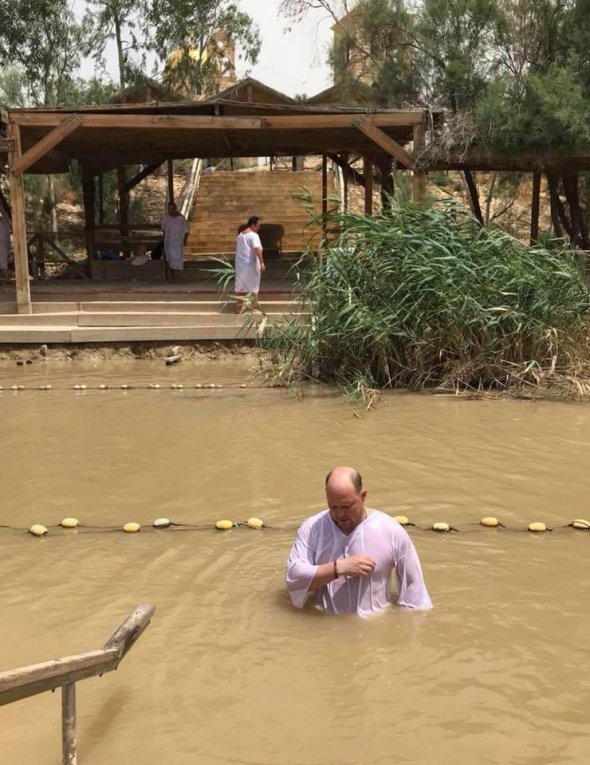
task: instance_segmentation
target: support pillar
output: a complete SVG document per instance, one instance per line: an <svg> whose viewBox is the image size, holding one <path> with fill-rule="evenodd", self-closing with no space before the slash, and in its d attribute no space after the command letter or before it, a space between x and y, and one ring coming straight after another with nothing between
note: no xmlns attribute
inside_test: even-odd
<svg viewBox="0 0 590 765"><path fill-rule="evenodd" d="M425 200L426 184L426 173L420 169L413 170L413 202L418 205L423 204ZM414 158L418 161L425 147L425 128L423 123L414 126L413 131L413 150Z"/></svg>
<svg viewBox="0 0 590 765"><path fill-rule="evenodd" d="M29 275L25 205L23 174L15 172L14 168L22 153L21 148L20 130L19 126L11 123L8 127L8 137L14 141L13 150L9 153L8 158L10 185L10 202L12 214L13 244L14 249L17 313L31 314L32 310Z"/></svg>
<svg viewBox="0 0 590 765"><path fill-rule="evenodd" d="M365 155L363 158L363 175L365 183L364 210L366 216L372 216L373 212L373 184L374 180L373 169L373 163L371 158Z"/></svg>
<svg viewBox="0 0 590 765"><path fill-rule="evenodd" d="M103 174L101 173L98 177L98 217L99 225L103 226L105 221L104 208L104 187Z"/></svg>
<svg viewBox="0 0 590 765"><path fill-rule="evenodd" d="M322 155L322 240L322 244L325 245L327 238L327 222L326 218L328 210L328 179L327 156L325 152Z"/></svg>
<svg viewBox="0 0 590 765"><path fill-rule="evenodd" d="M167 169L168 191L168 202L171 203L175 201L174 192L174 171L173 160L168 159L167 162Z"/></svg>
<svg viewBox="0 0 590 765"><path fill-rule="evenodd" d="M119 215L120 233L122 238L127 238L129 234L128 210L129 206L129 194L126 187L126 177L125 166L117 168L117 179L119 202Z"/></svg>
<svg viewBox="0 0 590 765"><path fill-rule="evenodd" d="M533 174L532 196L531 209L531 218L530 241L531 247L537 242L539 235L539 223L540 201L541 173L537 170Z"/></svg>
<svg viewBox="0 0 590 765"><path fill-rule="evenodd" d="M85 233L86 248L89 265L94 257L94 240L96 217L95 209L96 205L95 180L94 177L87 167L82 167L82 174L83 201L84 205Z"/></svg>

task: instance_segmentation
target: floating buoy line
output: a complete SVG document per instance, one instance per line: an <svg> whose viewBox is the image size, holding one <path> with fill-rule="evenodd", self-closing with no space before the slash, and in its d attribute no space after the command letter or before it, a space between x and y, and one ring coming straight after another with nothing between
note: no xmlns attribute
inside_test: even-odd
<svg viewBox="0 0 590 765"><path fill-rule="evenodd" d="M163 384L150 382L134 384L122 383L105 383L89 385L84 383L80 383L56 388L51 384L30 385L26 386L22 384L0 385L0 393L4 391L37 391L70 390L77 392L91 391L140 390L212 390L221 390L225 388L241 389L254 388L267 388L276 386L260 385L256 386L244 383L230 385L212 382L208 383L173 383Z"/></svg>
<svg viewBox="0 0 590 765"><path fill-rule="evenodd" d="M130 534L146 531L193 531L210 529L221 531L227 531L244 527L255 530L269 529L280 530L294 530L297 526L270 526L264 523L262 519L255 517L239 522L227 519L222 519L210 524L183 522L175 522L165 517L157 518L150 524L143 525L135 521L129 521L118 526L84 525L76 517L64 517L60 523L48 526L38 523L32 525L28 529L9 525L0 525L0 530L4 529L26 533L36 537L42 537L58 533L60 529L66 531L75 530L80 533L96 533L119 532ZM535 534L563 531L569 529L577 531L590 531L590 521L585 519L576 519L567 524L552 528L539 521L531 522L525 527L513 527L507 526L494 517L484 517L480 521L467 523L458 528L444 521L437 521L429 525L420 525L412 523L407 516L399 515L394 517L402 526L420 531L433 531L439 534L472 532L478 529L497 529L506 532L520 532L525 531Z"/></svg>

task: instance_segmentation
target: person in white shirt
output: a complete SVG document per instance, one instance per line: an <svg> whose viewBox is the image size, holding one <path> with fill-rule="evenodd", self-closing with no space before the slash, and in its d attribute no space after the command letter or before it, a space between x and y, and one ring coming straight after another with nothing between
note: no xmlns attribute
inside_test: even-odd
<svg viewBox="0 0 590 765"><path fill-rule="evenodd" d="M250 216L245 227L241 227L236 240L235 267L235 283L234 290L237 301L236 309L239 314L245 309L247 295L251 301L251 306L255 312L258 308L258 295L260 287L261 274L265 269L262 244L258 232L261 225L260 218L256 216Z"/></svg>
<svg viewBox="0 0 590 765"><path fill-rule="evenodd" d="M425 585L417 553L411 540L404 528L392 516L365 506L366 495L359 472L352 467L337 467L329 473L326 479L326 493L328 508L304 521L299 529L287 563L286 582L293 605L302 608L310 596L314 594L316 606L334 614L353 613L362 616L373 615L391 606L391 573L395 571L398 593L397 604L412 609L430 609L432 604Z"/></svg>
<svg viewBox="0 0 590 765"><path fill-rule="evenodd" d="M174 202L168 203L168 212L164 217L162 221L161 228L164 233L164 249L171 280L175 281L175 272L183 270L183 252L188 239L189 229L187 220L178 210Z"/></svg>

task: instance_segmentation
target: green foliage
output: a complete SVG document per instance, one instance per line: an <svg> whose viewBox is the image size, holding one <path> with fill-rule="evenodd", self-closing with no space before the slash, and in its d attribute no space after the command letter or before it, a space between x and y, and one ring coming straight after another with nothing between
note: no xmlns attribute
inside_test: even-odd
<svg viewBox="0 0 590 765"><path fill-rule="evenodd" d="M261 44L259 33L251 17L239 10L238 6L228 0L148 0L146 19L151 40L150 47L163 62L172 56L173 60L168 62L165 74L168 85L183 90L189 97L215 91L218 76L230 72L231 64L221 40L214 40L214 35L223 33L224 40L228 45L239 44L243 60L252 64L256 62Z"/></svg>
<svg viewBox="0 0 590 765"><path fill-rule="evenodd" d="M262 343L270 350L283 377L289 382L315 372L324 380L358 388L359 380L367 387L404 387L414 389L438 385L503 386L515 379L532 379L540 370L566 362L577 334L583 332L590 299L573 258L564 252L550 252L540 247L526 248L503 232L482 229L458 207L451 204L440 209L419 209L409 205L395 206L391 213L374 219L352 214L330 217L342 232L338 240L322 253L322 258L308 257L308 267L302 270L302 296L312 316L307 326L294 320L266 331Z"/></svg>
<svg viewBox="0 0 590 765"><path fill-rule="evenodd" d="M77 22L66 0L18 0L14 3L0 2L0 66L11 67L24 75L24 91L22 95L30 105L61 105L64 101L64 94L70 86L75 72L78 67L85 34L85 26Z"/></svg>
<svg viewBox="0 0 590 765"><path fill-rule="evenodd" d="M576 72L569 67L558 65L551 65L546 73L539 74L528 73L521 81L504 78L493 83L475 109L476 118L482 133L486 134L488 143L495 148L509 153L524 150L533 150L541 153L549 151L565 151L590 142L589 102Z"/></svg>

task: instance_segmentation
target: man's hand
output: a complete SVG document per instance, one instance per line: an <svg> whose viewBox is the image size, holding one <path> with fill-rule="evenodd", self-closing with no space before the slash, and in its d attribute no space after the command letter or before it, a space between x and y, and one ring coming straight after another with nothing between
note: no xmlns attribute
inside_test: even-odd
<svg viewBox="0 0 590 765"><path fill-rule="evenodd" d="M265 271L265 264L262 260L260 263L260 268L262 272Z"/></svg>
<svg viewBox="0 0 590 765"><path fill-rule="evenodd" d="M362 555L354 555L346 558L338 558L337 563L338 572L340 575L351 576L356 576L361 577L368 576L375 570L375 561L370 557Z"/></svg>

